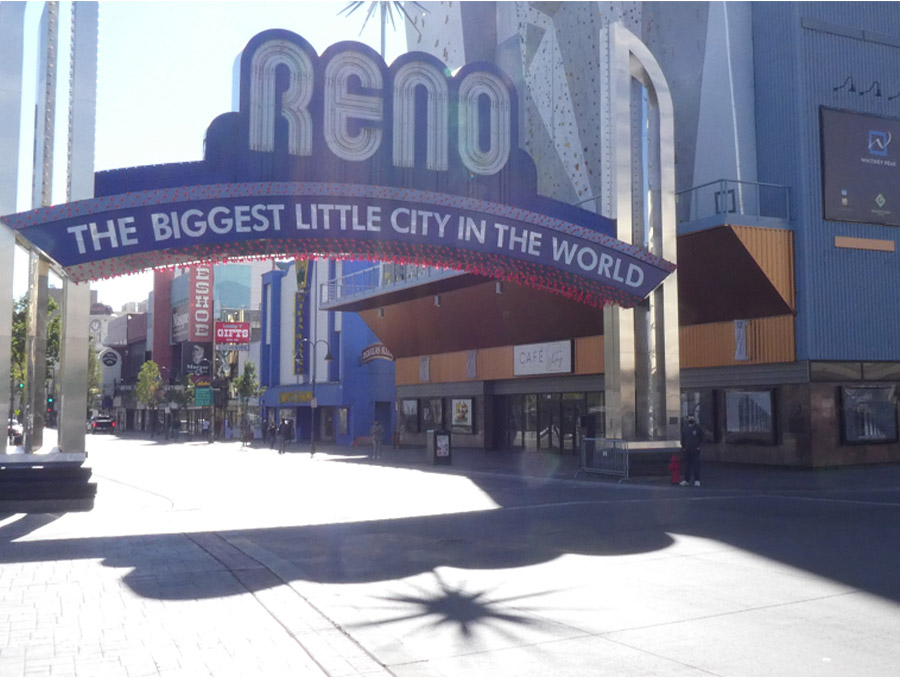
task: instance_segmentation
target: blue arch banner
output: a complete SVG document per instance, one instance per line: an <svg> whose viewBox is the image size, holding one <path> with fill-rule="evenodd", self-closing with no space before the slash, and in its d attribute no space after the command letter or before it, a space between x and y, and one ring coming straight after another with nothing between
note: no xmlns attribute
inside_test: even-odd
<svg viewBox="0 0 900 678"><path fill-rule="evenodd" d="M274 29L253 37L241 56L239 110L217 117L208 128L203 161L101 172L95 178L95 198L3 217L3 221L61 266L75 280L99 279L156 267L177 266L192 262L278 255L385 260L466 271L550 291L597 306L613 303L628 307L638 304L674 270L674 265L613 237L616 223L597 214L538 195L534 162L518 145L517 93L504 74L492 64L470 64L451 75L436 58L420 53L405 54L388 67L368 46L350 42L333 45L320 57L302 37Z"/></svg>
<svg viewBox="0 0 900 678"><path fill-rule="evenodd" d="M18 231L79 281L110 277L142 269L180 265L199 260L266 256L289 253L308 256L386 260L463 270L554 291L596 306L610 302L630 306L644 298L673 270L670 264L597 231L543 214L487 201L411 189L347 184L299 183L247 183L158 189L76 202L3 217L7 224Z"/></svg>

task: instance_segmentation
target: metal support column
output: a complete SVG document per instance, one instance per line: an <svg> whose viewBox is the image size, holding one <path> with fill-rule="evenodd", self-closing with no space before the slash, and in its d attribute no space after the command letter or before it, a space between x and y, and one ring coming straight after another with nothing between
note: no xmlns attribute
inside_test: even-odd
<svg viewBox="0 0 900 678"><path fill-rule="evenodd" d="M69 201L93 198L98 28L98 2L78 2L73 5L68 143L68 176L67 197ZM77 283L65 278L64 287L60 361L61 391L58 425L60 452L79 452L85 450L85 420L87 412L88 353L91 349L88 320L90 313L90 287L88 282Z"/></svg>
<svg viewBox="0 0 900 678"><path fill-rule="evenodd" d="M1 2L0 7L0 214L10 214L17 211L19 143L20 139L25 3ZM5 417L12 412L10 371L11 353L13 299L12 294L15 251L15 237L13 231L0 224L0 414ZM0 436L0 454L6 453L6 436Z"/></svg>
<svg viewBox="0 0 900 678"><path fill-rule="evenodd" d="M608 130L604 140L610 169L604 196L606 213L617 220L617 239L643 247L672 263L677 263L674 203L674 127L671 97L661 69L645 45L621 24L611 24L601 37L601 49L605 51ZM604 309L604 345L607 437L654 441L678 440L680 401L680 372L677 294L677 273L673 273L642 305L632 311L609 306ZM644 134L648 138L646 159L642 154L640 140Z"/></svg>
<svg viewBox="0 0 900 678"><path fill-rule="evenodd" d="M29 279L28 308L26 322L26 378L25 382L26 400L25 433L24 450L31 453L43 445L43 429L45 421L45 408L47 404L46 379L48 308L48 285L49 261L32 252L29 264Z"/></svg>
<svg viewBox="0 0 900 678"><path fill-rule="evenodd" d="M36 208L48 206L52 203L52 192L58 49L59 2L46 2L41 18L38 53L38 87L35 119L34 162L32 185L32 206ZM48 294L47 290L49 263L35 252L30 254L29 271L28 311L26 322L26 387L25 452L32 452L42 446L46 395L46 365Z"/></svg>

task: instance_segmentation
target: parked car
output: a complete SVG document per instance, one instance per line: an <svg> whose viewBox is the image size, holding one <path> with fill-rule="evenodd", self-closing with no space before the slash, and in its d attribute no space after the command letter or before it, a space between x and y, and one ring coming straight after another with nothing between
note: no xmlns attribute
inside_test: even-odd
<svg viewBox="0 0 900 678"><path fill-rule="evenodd" d="M21 423L11 418L8 421L8 439L11 444L18 445L23 443L24 428Z"/></svg>
<svg viewBox="0 0 900 678"><path fill-rule="evenodd" d="M114 433L116 424L114 419L108 415L97 415L92 417L88 424L88 431L91 433Z"/></svg>

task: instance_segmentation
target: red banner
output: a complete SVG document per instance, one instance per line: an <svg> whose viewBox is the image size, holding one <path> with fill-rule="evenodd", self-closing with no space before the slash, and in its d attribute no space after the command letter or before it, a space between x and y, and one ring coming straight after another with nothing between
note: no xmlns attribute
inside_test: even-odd
<svg viewBox="0 0 900 678"><path fill-rule="evenodd" d="M190 272L189 299L189 325L188 340L194 342L212 341L213 319L213 268L211 264L199 264L191 267Z"/></svg>

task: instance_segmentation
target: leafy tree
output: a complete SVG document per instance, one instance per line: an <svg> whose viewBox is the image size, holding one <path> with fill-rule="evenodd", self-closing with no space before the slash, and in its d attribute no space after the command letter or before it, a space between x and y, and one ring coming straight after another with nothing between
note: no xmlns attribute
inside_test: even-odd
<svg viewBox="0 0 900 678"><path fill-rule="evenodd" d="M102 396L102 371L95 346L93 340L89 346L88 357L88 372L87 403L89 408L93 406Z"/></svg>
<svg viewBox="0 0 900 678"><path fill-rule="evenodd" d="M143 364L137 378L137 382L135 388L135 394L138 402L148 408L152 408L157 406L161 400L163 393L160 373L158 365L154 361L150 360Z"/></svg>
<svg viewBox="0 0 900 678"><path fill-rule="evenodd" d="M251 361L247 361L244 365L243 373L235 380L233 385L241 406L241 420L243 421L246 415L247 403L251 397L257 396L260 392L259 385L255 371L255 364Z"/></svg>
<svg viewBox="0 0 900 678"><path fill-rule="evenodd" d="M25 378L26 356L26 333L28 309L28 300L27 295L19 298L14 304L12 323L11 368L11 376L14 383L23 383ZM48 298L48 307L47 344L46 350L47 373L50 374L50 368L59 361L61 321L58 303L52 298Z"/></svg>
<svg viewBox="0 0 900 678"><path fill-rule="evenodd" d="M175 404L179 409L191 406L194 402L194 386L190 379L189 375L183 375L179 381L180 388L173 387L166 390L165 395L166 400Z"/></svg>

